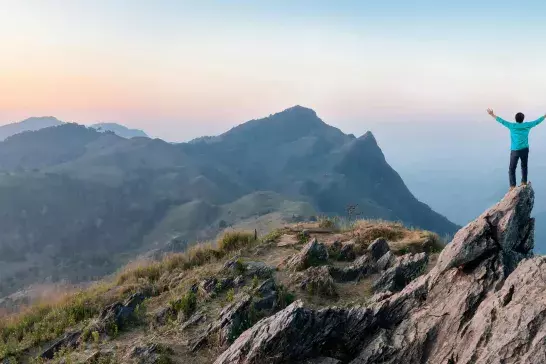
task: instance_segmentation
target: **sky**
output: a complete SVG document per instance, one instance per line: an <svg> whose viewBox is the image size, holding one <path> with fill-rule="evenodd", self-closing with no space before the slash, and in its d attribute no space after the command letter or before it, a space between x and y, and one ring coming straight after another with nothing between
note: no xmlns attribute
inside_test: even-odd
<svg viewBox="0 0 546 364"><path fill-rule="evenodd" d="M117 122L171 141L184 141L203 135L216 135L245 121L266 116L297 104L313 108L323 120L349 133L360 134L371 128L385 129L403 123L407 125L464 125L472 133L473 124L478 130L489 121L484 109L492 106L499 115L512 115L519 111L538 116L546 112L546 73L543 68L546 57L546 1L431 1L417 0L365 1L279 0L271 1L63 0L0 0L0 125L31 117L51 115L63 120L82 123Z"/></svg>

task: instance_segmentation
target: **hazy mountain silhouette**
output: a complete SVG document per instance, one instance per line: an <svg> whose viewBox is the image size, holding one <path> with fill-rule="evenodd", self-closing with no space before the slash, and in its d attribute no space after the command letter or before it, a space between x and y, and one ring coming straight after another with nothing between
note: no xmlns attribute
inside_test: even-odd
<svg viewBox="0 0 546 364"><path fill-rule="evenodd" d="M307 218L317 214L345 215L348 205L356 205L360 217L396 220L444 234L452 234L458 227L414 198L399 176L387 163L373 135L369 133L356 138L326 124L310 109L297 106L266 118L247 122L217 137L199 139L190 143L172 144L158 139L142 138L125 139L111 132L105 133L76 124L68 124L15 135L0 143L0 258L0 295L46 277L76 281L89 280L114 270L135 255L164 246L173 238L189 241L211 239L223 228L263 216L284 220Z"/></svg>
<svg viewBox="0 0 546 364"><path fill-rule="evenodd" d="M8 124L0 127L0 140L3 140L11 136L22 132L29 131L33 131L49 127L63 124L64 123L54 117L48 116L46 117L32 117L19 122Z"/></svg>
<svg viewBox="0 0 546 364"><path fill-rule="evenodd" d="M144 131L137 129L131 129L123 125L115 123L98 123L91 125L91 127L100 131L109 131L113 132L117 135L128 139L136 137L149 137Z"/></svg>

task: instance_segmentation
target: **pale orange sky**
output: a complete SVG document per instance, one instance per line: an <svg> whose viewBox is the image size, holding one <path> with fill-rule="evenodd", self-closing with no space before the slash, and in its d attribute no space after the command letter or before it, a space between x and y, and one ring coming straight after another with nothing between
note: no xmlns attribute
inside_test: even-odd
<svg viewBox="0 0 546 364"><path fill-rule="evenodd" d="M202 3L159 1L59 1L5 0L0 18L0 125L33 116L52 115L62 120L89 123L111 121L143 129L153 135L172 140L184 140L204 134L216 134L246 120L265 116L296 104L312 107L328 122L350 132L365 131L365 122L421 118L438 121L444 115L474 115L478 120L489 105L507 113L520 108L537 113L542 110L546 93L546 74L543 70L544 51L540 37L544 35L544 23L513 24L500 13L491 18L468 18L463 12L455 16L448 16L435 8L416 17L406 7L398 14L368 2L344 2L339 10L325 3L298 2L298 6L257 5L244 1Z"/></svg>

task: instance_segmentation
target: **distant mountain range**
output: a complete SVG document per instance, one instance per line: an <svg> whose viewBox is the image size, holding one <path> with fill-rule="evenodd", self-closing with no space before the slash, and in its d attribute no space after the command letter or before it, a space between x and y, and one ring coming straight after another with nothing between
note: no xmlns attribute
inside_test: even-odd
<svg viewBox="0 0 546 364"><path fill-rule="evenodd" d="M49 127L61 125L65 123L52 116L47 116L45 117L32 117L22 121L0 126L0 140L4 140L9 137L27 131L35 131ZM131 129L123 125L115 123L98 123L89 126L103 132L109 131L114 133L121 137L129 139L135 137L149 137L144 131L137 129Z"/></svg>
<svg viewBox="0 0 546 364"><path fill-rule="evenodd" d="M0 275L0 296L26 285L46 280L56 281L63 279L74 282L91 280L113 271L133 257L151 250L161 250L175 239L184 247L188 242L213 238L221 229L231 226L260 226L264 231L284 222L310 218L319 214L346 215L348 206L356 206L361 218L396 220L443 234L452 234L458 227L416 199L387 162L373 135L369 133L357 138L324 123L313 110L297 106L265 118L244 123L217 137L198 139L190 143L172 144L158 139L142 138L128 139L75 124L65 124L10 136L0 144Z"/></svg>

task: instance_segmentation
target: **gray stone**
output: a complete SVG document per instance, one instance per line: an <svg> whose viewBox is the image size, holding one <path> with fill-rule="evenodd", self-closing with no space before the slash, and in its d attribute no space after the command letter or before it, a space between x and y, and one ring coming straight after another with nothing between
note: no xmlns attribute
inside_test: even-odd
<svg viewBox="0 0 546 364"><path fill-rule="evenodd" d="M347 282L352 281L359 280L377 272L378 271L377 264L368 255L364 255L355 260L351 266L342 268L334 267L330 267L330 274L336 281L341 282Z"/></svg>
<svg viewBox="0 0 546 364"><path fill-rule="evenodd" d="M235 288L236 287L241 287L245 285L245 280L243 275L238 275L233 282Z"/></svg>
<svg viewBox="0 0 546 364"><path fill-rule="evenodd" d="M350 242L343 244L338 257L338 260L345 261L352 261L356 258L356 254L354 248L354 243Z"/></svg>
<svg viewBox="0 0 546 364"><path fill-rule="evenodd" d="M390 251L389 251L380 258L377 262L377 267L379 271L383 271L388 269L392 267L396 262L396 258L394 254Z"/></svg>
<svg viewBox="0 0 546 364"><path fill-rule="evenodd" d="M377 292L393 291L393 292L402 290L408 283L424 273L428 263L428 254L426 253L412 254L410 253L396 259L394 265L382 274L376 282L375 280L373 288Z"/></svg>
<svg viewBox="0 0 546 364"><path fill-rule="evenodd" d="M385 239L379 238L380 239L376 239L368 248L368 251L371 257L376 261L377 261L385 254L390 251L390 247Z"/></svg>
<svg viewBox="0 0 546 364"><path fill-rule="evenodd" d="M309 267L324 264L328 261L329 256L328 251L325 245L318 242L316 238L310 242L305 245L300 252L294 255L286 264L287 268L297 271L305 270Z"/></svg>
<svg viewBox="0 0 546 364"><path fill-rule="evenodd" d="M80 340L81 335L81 331L77 331L71 332L66 334L60 339L54 343L47 349L40 354L40 358L51 360L55 357L55 353L64 348L75 348Z"/></svg>
<svg viewBox="0 0 546 364"><path fill-rule="evenodd" d="M311 267L303 272L296 273L292 279L292 283L296 285L300 289L305 291L308 293L315 295L331 297L337 297L337 293L333 279L330 273L329 267L324 266L319 267Z"/></svg>
<svg viewBox="0 0 546 364"><path fill-rule="evenodd" d="M131 349L128 355L131 358L136 360L140 364L159 364L166 361L162 358L165 356L173 353L173 351L160 345L153 343L143 346L136 346Z"/></svg>
<svg viewBox="0 0 546 364"><path fill-rule="evenodd" d="M156 311L154 315L154 324L158 326L162 326L167 324L172 319L176 318L176 312L172 307L168 306L164 307L163 307Z"/></svg>
<svg viewBox="0 0 546 364"><path fill-rule="evenodd" d="M183 331L192 326L194 326L198 324L202 321L206 320L206 316L200 312L195 312L195 313L182 323L181 327L179 328Z"/></svg>
<svg viewBox="0 0 546 364"><path fill-rule="evenodd" d="M225 262L223 271L234 275L252 278L256 276L258 278L265 279L270 278L273 274L275 268L268 266L265 262L245 261L239 258L235 258Z"/></svg>

